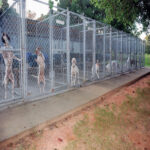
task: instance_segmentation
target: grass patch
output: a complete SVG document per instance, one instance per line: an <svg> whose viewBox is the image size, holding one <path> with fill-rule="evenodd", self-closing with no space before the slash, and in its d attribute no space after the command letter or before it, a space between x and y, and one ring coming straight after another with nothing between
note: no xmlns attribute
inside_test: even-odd
<svg viewBox="0 0 150 150"><path fill-rule="evenodd" d="M147 128L148 123L149 125L148 118L149 114L150 116L150 109L146 106L150 105L150 81L147 83L149 87L143 88L144 89L137 88L136 91L136 96L134 97L127 95L125 100L123 104L119 107L114 104L112 105L111 109L104 107L106 108L101 108L97 107L94 112L95 121L91 123L87 115L81 120L76 123L74 127L74 134L76 138L76 139L69 142L67 146L66 145L65 150L76 150L80 149L93 150L138 150L133 145L132 141L129 140L127 135L128 135L130 131L128 127L135 129L135 127L138 123L138 121L143 122L145 122L142 124L145 124L145 128ZM131 116L132 114L136 115L132 118ZM118 110L118 113L115 112Z"/></svg>
<svg viewBox="0 0 150 150"><path fill-rule="evenodd" d="M150 54L145 54L145 66L146 66L150 67Z"/></svg>

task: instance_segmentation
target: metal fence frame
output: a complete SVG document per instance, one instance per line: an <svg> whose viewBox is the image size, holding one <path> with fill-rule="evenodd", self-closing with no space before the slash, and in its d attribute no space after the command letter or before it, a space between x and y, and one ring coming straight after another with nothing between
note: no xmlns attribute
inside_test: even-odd
<svg viewBox="0 0 150 150"><path fill-rule="evenodd" d="M56 94L60 93L73 88L71 85L71 59L76 56L81 58L76 60L80 60L83 62L77 62L78 67L83 69L78 70L81 71L80 76L80 87L96 81L102 80L116 76L143 68L145 64L145 60L144 56L145 50L145 42L140 39L122 31L120 31L110 26L79 14L58 7L54 7L54 10L49 13L48 20L49 31L47 39L49 43L49 57L48 55L49 63L49 74L48 78L50 82L48 83L50 88L49 91L39 95L35 93L34 96L29 94L28 87L28 70L27 53L28 49L27 48L29 40L27 42L28 27L27 29L28 24L26 16L26 0L19 0L14 2L12 6L18 2L19 7L20 25L20 40L21 60L22 58L20 71L21 73L21 100L25 101L37 99ZM61 47L65 43L67 48L64 50L63 57L65 57L66 69L63 73L63 76L65 76L66 80L62 81L66 84L65 88L59 90L53 91L54 87L54 82L59 79L54 79L55 70L54 65L54 43L60 42ZM65 30L64 37L58 41L56 39L55 30L56 25L54 25L53 20L56 16L61 16L65 15L66 19L63 20L65 24L65 28L59 27L59 30ZM92 67L96 65L97 59L100 63L100 71L97 73L100 75L100 79L97 79L97 77L91 78L92 74ZM80 32L81 36L78 41L76 36L74 39L76 41L71 41L71 32L73 27L76 32ZM75 50L78 55L72 54L71 47L74 44L70 42L75 42L74 45L78 45L78 51L76 46ZM14 102L15 98L7 100L0 99L0 105L7 102ZM48 4L39 0L33 0L42 5L48 5ZM90 53L88 55L88 46L91 46ZM36 32L38 32L37 28L38 22L37 20L36 25ZM36 42L37 37L38 39L37 33L34 37ZM89 39L87 37L89 32L91 32ZM90 64L87 67L87 61ZM91 56L91 61L88 60ZM117 67L113 68L115 64ZM8 12L6 11L3 16ZM80 25L83 28L79 28ZM130 63L128 65L128 59ZM33 86L37 86L36 84ZM91 44L88 43L91 42Z"/></svg>

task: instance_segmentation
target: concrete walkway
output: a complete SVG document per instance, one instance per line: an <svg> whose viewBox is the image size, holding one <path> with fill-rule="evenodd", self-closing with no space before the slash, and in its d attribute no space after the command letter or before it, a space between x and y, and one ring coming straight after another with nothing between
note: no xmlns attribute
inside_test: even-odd
<svg viewBox="0 0 150 150"><path fill-rule="evenodd" d="M11 108L9 108L0 112L0 141L2 141L18 134L22 132L35 126L57 117L60 115L70 111L82 105L87 103L92 100L97 98L110 91L128 83L150 72L150 68L144 68L146 69L139 70L136 72L124 75L111 79L110 79L94 84L74 90L61 94L38 101L30 103L25 104Z"/></svg>

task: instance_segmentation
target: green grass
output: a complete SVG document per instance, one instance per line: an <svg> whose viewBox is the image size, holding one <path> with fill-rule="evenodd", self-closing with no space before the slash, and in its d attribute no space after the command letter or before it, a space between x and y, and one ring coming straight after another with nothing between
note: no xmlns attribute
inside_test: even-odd
<svg viewBox="0 0 150 150"><path fill-rule="evenodd" d="M145 66L146 66L150 67L150 54L145 54Z"/></svg>

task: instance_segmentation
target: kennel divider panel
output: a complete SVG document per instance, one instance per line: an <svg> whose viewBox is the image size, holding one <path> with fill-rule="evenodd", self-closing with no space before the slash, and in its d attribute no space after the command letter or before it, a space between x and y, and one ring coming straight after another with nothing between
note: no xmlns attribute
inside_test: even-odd
<svg viewBox="0 0 150 150"><path fill-rule="evenodd" d="M56 12L56 14L54 15L52 15L52 38L51 45L52 47L51 52L53 63L52 61L51 70L51 90L56 93L67 89L68 87L68 62L67 58L68 53L67 42L67 34L68 30L67 21L67 12L62 13Z"/></svg>
<svg viewBox="0 0 150 150"><path fill-rule="evenodd" d="M111 27L110 26L106 26L105 31L105 40L106 38L105 43L105 63L106 67L109 63L110 67L110 70L106 70L105 72L105 76L108 77L110 77L112 74L112 67L111 63L112 65L111 60L111 46L112 44L111 41L112 43L111 39L112 35L111 34Z"/></svg>
<svg viewBox="0 0 150 150"><path fill-rule="evenodd" d="M8 9L4 11L2 15L0 17L0 28L1 32L0 33L0 37L2 37L2 33L4 32L7 33L10 38L10 44L12 47L11 51L12 51L15 56L21 59L21 61L15 60L14 58L12 65L12 70L14 75L15 85L14 90L14 94L11 94L11 90L12 88L9 81L7 91L7 97L5 97L5 90L3 86L3 84L5 73L5 67L4 60L2 54L0 54L0 86L1 90L0 95L0 104L7 103L12 103L21 100L23 96L23 92L22 73L22 58L21 39L21 8L19 2L18 0L18 2L14 2ZM2 45L2 47L0 49L1 52L4 51L3 43L0 40L0 45Z"/></svg>
<svg viewBox="0 0 150 150"><path fill-rule="evenodd" d="M77 62L76 66L77 65L79 69L79 79L81 86L85 81L85 65L86 67L85 60L85 31L84 18L73 13L70 13L70 31L69 29L70 33L70 65L71 63L72 58L75 58ZM76 84L77 86L77 83Z"/></svg>
<svg viewBox="0 0 150 150"><path fill-rule="evenodd" d="M45 9L45 11L43 14L38 10L40 9L35 9L35 7L31 8L30 9L28 4L25 9L26 13L26 33L25 31L26 39L26 67L27 65L26 70L24 68L24 72L26 72L27 72L26 75L27 84L25 85L27 89L26 91L26 95L27 99L31 100L33 99L37 99L37 97L41 97L40 98L47 96L45 95L50 95L50 79L49 75L50 65L50 44L49 39L50 39L49 35L50 31L49 29L50 25L49 14L49 6L42 3L37 2L39 1L30 0L31 1L34 2L35 6L38 7ZM40 87L44 86L42 82L39 86L38 83L38 79L39 67L36 61L37 57L37 56L35 53L36 48L40 47L38 48L40 48L42 53L43 53L45 60L45 67L44 71L45 79L45 90L40 92ZM32 18L32 16L28 15L28 11L35 12L36 15ZM28 0L26 0L26 4L29 3L29 0Z"/></svg>
<svg viewBox="0 0 150 150"><path fill-rule="evenodd" d="M85 37L86 41L86 52L85 50L86 55L85 53L86 59L86 80L91 82L92 72L92 67L94 63L95 65L95 60L93 55L95 54L95 49L94 42L95 44L94 31L95 33L93 26L94 28L93 21L89 20L86 20L86 39Z"/></svg>
<svg viewBox="0 0 150 150"><path fill-rule="evenodd" d="M105 34L104 36L105 32L104 34L105 26L103 24L96 22L96 53L95 58L96 62L98 60L100 65L99 68L100 69L99 73L100 79L103 79L105 77L105 73L104 66L105 66L104 59L105 55L104 57L104 51L105 45L104 47Z"/></svg>

